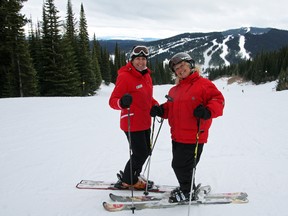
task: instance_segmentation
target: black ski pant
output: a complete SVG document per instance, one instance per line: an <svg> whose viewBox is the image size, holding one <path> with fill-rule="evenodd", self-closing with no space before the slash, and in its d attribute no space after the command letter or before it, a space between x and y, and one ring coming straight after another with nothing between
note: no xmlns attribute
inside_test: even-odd
<svg viewBox="0 0 288 216"><path fill-rule="evenodd" d="M193 170L194 161L195 157L195 152L196 144L185 144L173 141L172 142L172 152L173 156L172 163L172 167L179 183L180 187L181 190L185 193L189 192L191 188L191 182ZM199 143L198 146L197 157L196 164L197 165L200 159L204 145ZM194 182L193 188L195 188L195 179Z"/></svg>
<svg viewBox="0 0 288 216"><path fill-rule="evenodd" d="M131 148L132 152L131 156L132 164L132 174L133 182L131 183L131 179L130 162L131 164L130 158L126 164L124 171L123 178L123 182L130 184L135 184L138 180L138 176L139 176L142 170L142 166L143 166L147 158L150 154L151 152L151 148L150 139L151 129L146 129L148 130L141 131L131 132ZM126 135L129 142L129 136L128 132L125 132Z"/></svg>

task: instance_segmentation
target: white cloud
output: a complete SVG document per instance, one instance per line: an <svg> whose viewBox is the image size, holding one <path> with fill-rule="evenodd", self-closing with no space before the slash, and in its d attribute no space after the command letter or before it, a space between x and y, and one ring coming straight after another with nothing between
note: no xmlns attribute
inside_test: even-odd
<svg viewBox="0 0 288 216"><path fill-rule="evenodd" d="M264 2L259 0L249 1L248 0L236 1L223 0L217 1L203 1L179 0L175 1L153 0L140 1L128 0L124 1L104 0L71 0L75 17L79 18L81 2L83 4L88 26L88 31L91 36L95 33L97 37L112 36L144 37L165 38L187 32L203 32L220 31L247 26L264 27L270 27L288 30L288 17L286 9L288 5L285 0L279 0L277 2ZM42 19L42 1L36 0L30 0L24 3L23 13L30 17L31 13L34 22ZM63 20L66 15L67 1L59 0L54 1L56 7L59 11L59 14Z"/></svg>

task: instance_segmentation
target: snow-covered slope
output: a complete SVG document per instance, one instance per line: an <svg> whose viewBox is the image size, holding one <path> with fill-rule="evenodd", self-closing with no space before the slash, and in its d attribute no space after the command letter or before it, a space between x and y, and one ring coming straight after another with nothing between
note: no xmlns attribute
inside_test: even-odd
<svg viewBox="0 0 288 216"><path fill-rule="evenodd" d="M1 173L0 182L0 215L7 216L27 215L32 216L101 216L113 214L105 211L102 206L103 200L108 200L108 191L79 190L74 187L81 179L116 180L116 172L123 168L129 156L128 145L124 134L119 128L119 112L111 109L108 105L108 100L113 86L102 86L98 95L91 97L20 98L0 99L0 169ZM287 101L288 91L274 92L275 82L257 86L248 83L227 85L226 78L214 82L224 94L226 101L224 115L214 120L211 130L209 142L205 147L201 160L197 168L196 181L211 185L214 192L246 191L249 195L249 204L239 205L196 206L191 207L191 215L205 216L209 215L234 216L252 215L271 216L287 216L287 190L288 172L286 166L288 162L288 125ZM165 121L152 157L150 177L157 183L175 185L177 182L171 167L171 145L169 127ZM138 211L134 214L148 216L154 215L163 216L187 215L187 205L171 209ZM172 85L154 87L155 97L160 103L165 101L164 97ZM132 212L120 212L116 215L130 215ZM128 192L118 192L122 194L131 194Z"/></svg>

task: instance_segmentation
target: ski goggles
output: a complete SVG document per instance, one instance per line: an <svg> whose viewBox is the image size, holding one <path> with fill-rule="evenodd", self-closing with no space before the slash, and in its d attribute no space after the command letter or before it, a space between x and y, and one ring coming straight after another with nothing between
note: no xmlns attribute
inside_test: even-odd
<svg viewBox="0 0 288 216"><path fill-rule="evenodd" d="M145 46L137 46L135 47L134 47L131 53L131 56L138 56L142 54L143 55L146 57L150 56L149 55L149 51L147 47Z"/></svg>

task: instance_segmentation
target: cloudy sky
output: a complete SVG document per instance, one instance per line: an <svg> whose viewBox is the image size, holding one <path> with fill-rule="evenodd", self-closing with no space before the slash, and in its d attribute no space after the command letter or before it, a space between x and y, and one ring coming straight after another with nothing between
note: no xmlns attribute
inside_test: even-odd
<svg viewBox="0 0 288 216"><path fill-rule="evenodd" d="M205 32L220 31L242 27L271 27L281 29L288 30L288 14L287 10L288 6L287 0L276 0L272 1L254 0L242 0L238 1L228 0L217 0L219 1L207 0L198 1L192 0L145 0L141 1L129 0L124 0L120 1L114 0L71 0L73 11L77 20L79 18L81 2L83 4L88 26L88 31L91 38L95 32L97 38L111 37L118 38L167 38L179 34L189 32ZM44 0L29 0L23 4L24 6L21 12L29 18L31 15L33 21L42 20L42 8ZM64 20L66 15L68 0L54 0L55 5L59 12L59 16Z"/></svg>

